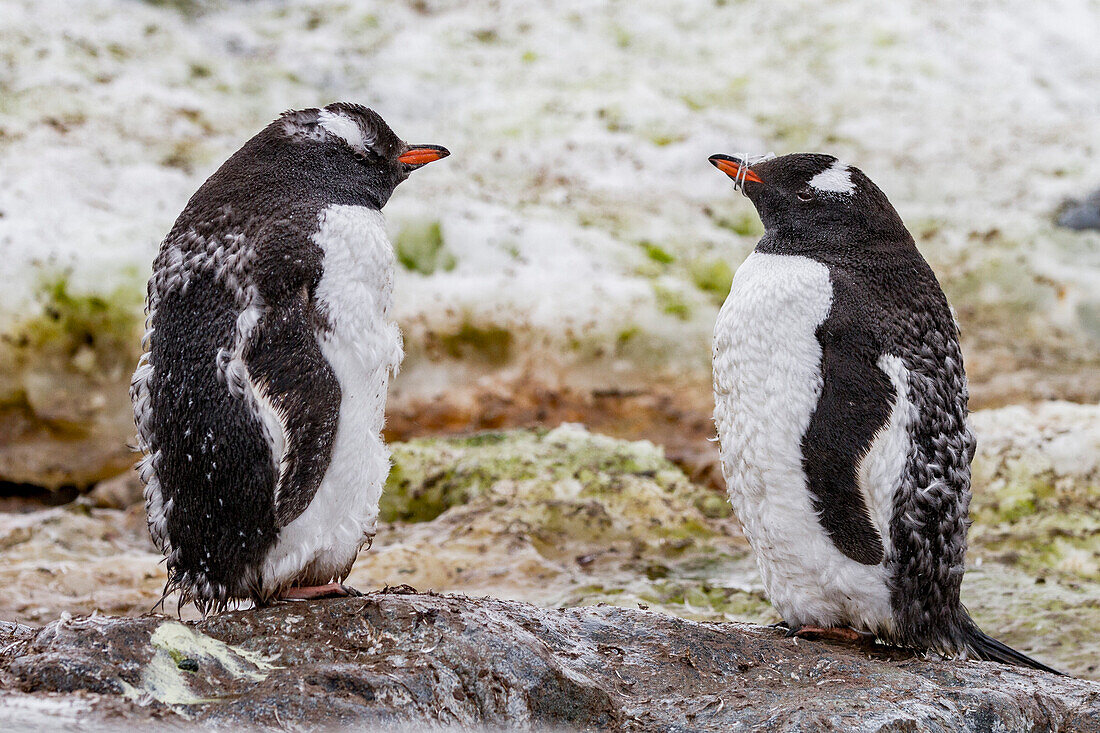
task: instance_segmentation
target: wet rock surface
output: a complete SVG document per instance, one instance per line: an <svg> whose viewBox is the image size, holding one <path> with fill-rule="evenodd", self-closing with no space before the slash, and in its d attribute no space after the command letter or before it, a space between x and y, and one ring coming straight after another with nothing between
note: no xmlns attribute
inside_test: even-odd
<svg viewBox="0 0 1100 733"><path fill-rule="evenodd" d="M36 632L21 626L0 627L0 727L16 726L30 716L28 698L36 699L36 720L48 719L52 705L62 718L78 708L85 723L194 721L228 727L243 725L299 729L411 723L522 728L553 726L565 729L726 730L762 726L770 730L1040 730L1091 731L1100 727L1100 684L988 663L923 660L898 651L859 649L783 638L781 631L747 624L694 622L653 612L606 606L557 610L512 601L422 594L399 587L357 598L290 604L225 614L192 624L164 616L64 618Z"/></svg>

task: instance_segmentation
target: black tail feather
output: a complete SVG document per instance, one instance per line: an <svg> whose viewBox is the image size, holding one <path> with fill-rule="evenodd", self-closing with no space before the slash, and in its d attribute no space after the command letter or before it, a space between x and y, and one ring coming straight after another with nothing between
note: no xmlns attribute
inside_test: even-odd
<svg viewBox="0 0 1100 733"><path fill-rule="evenodd" d="M1047 666L1014 649L982 632L976 625L971 624L969 629L965 632L967 644L975 655L984 660L993 661L1014 665L1029 667L1058 675L1066 674Z"/></svg>

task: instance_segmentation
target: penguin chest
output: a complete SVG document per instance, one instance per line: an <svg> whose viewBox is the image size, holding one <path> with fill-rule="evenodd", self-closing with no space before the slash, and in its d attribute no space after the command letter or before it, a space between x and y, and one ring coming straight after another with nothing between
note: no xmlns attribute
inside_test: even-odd
<svg viewBox="0 0 1100 733"><path fill-rule="evenodd" d="M330 462L315 497L303 513L280 531L278 546L271 551L265 581L274 586L306 571L306 582L323 583L346 572L365 540L373 535L378 512L378 503L389 468L389 454L381 438L389 377L397 370L403 355L400 331L387 315L392 304L394 256L381 211L357 206L330 206L320 213L319 229L313 239L324 252L323 274L316 291L318 306L327 315L328 327L317 334L320 349L339 382L341 392L339 416Z"/></svg>
<svg viewBox="0 0 1100 733"><path fill-rule="evenodd" d="M403 356L400 332L388 316L393 300L394 252L386 234L384 218L379 210L354 206L331 206L321 213L321 227L314 239L324 252L323 274L315 295L321 308L327 315L329 328L317 335L322 351L339 380L342 392L341 417L371 418L377 425L373 433L381 431L385 400L385 386L391 373L397 369Z"/></svg>
<svg viewBox="0 0 1100 733"><path fill-rule="evenodd" d="M793 624L855 625L874 630L888 624L891 616L884 566L865 566L840 553L817 519L803 466L802 443L822 390L821 347L815 332L829 315L834 297L827 267L803 256L752 253L738 269L716 325L713 356L716 425L720 440L722 466L731 503L755 552L768 596L786 621Z"/></svg>

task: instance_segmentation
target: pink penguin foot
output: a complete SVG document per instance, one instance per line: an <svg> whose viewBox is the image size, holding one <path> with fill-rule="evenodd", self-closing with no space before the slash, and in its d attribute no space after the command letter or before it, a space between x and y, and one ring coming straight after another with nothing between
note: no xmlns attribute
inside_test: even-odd
<svg viewBox="0 0 1100 733"><path fill-rule="evenodd" d="M795 637L818 641L832 641L861 646L874 645L875 635L871 633L858 631L849 627L826 627L802 626L789 629L785 635L789 637Z"/></svg>
<svg viewBox="0 0 1100 733"><path fill-rule="evenodd" d="M292 587L286 590L279 596L278 600L312 600L330 598L363 596L358 590L340 583L329 583L324 585L314 586Z"/></svg>

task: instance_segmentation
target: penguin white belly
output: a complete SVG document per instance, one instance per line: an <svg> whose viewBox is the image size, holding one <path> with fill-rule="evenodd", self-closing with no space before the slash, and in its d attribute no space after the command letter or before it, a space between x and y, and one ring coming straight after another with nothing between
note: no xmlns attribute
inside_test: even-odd
<svg viewBox="0 0 1100 733"><path fill-rule="evenodd" d="M367 207L341 205L328 207L320 213L320 227L313 240L324 252L323 274L315 296L326 309L332 329L318 337L321 350L337 378L341 389L340 412L330 463L315 496L303 513L280 530L279 538L266 557L263 572L265 588L277 588L294 579L307 567L314 582L324 582L348 569L364 542L373 536L381 493L390 467L390 455L381 437L389 377L397 370L403 356L400 330L387 316L392 300L394 257L381 212Z"/></svg>
<svg viewBox="0 0 1100 733"><path fill-rule="evenodd" d="M777 610L790 625L853 626L869 630L888 630L893 623L885 565L862 565L841 553L821 526L814 511L802 462L801 440L809 424L822 389L821 350L815 331L829 314L833 295L827 267L804 256L752 253L738 269L716 325L713 357L716 423L721 445L722 466L732 505L756 554L766 592Z"/></svg>

